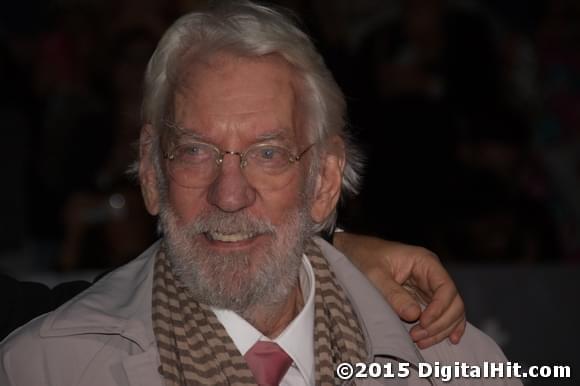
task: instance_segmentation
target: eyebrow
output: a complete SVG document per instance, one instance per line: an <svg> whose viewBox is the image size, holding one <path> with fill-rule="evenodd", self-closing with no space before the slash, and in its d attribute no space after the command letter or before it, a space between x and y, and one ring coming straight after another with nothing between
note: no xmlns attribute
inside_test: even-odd
<svg viewBox="0 0 580 386"><path fill-rule="evenodd" d="M181 140L182 138L186 138L192 140L202 142L210 142L206 135L195 133L197 132L190 130L192 129L183 129L178 135L177 137Z"/></svg>
<svg viewBox="0 0 580 386"><path fill-rule="evenodd" d="M256 138L258 142L276 140L280 140L283 142L288 142L292 139L286 134L291 130L285 129L281 129L279 130L272 131L264 133L263 133L257 136Z"/></svg>
<svg viewBox="0 0 580 386"><path fill-rule="evenodd" d="M184 137L203 142L208 140L207 136L201 133L197 130L193 128L187 127L183 127L173 122L166 122L166 124L170 129L174 130L174 136L179 140Z"/></svg>
<svg viewBox="0 0 580 386"><path fill-rule="evenodd" d="M171 122L168 122L167 125L176 131L175 132L178 139L186 138L198 141L205 142L211 142L209 138L194 128L188 127L187 128L183 127ZM263 142L278 140L286 144L290 144L292 139L287 133L291 131L291 130L284 128L270 131L257 135L255 139L256 143Z"/></svg>

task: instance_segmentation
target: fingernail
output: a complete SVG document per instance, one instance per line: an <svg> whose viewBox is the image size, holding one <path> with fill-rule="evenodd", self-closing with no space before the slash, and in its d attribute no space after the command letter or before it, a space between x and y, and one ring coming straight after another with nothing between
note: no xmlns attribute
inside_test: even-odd
<svg viewBox="0 0 580 386"><path fill-rule="evenodd" d="M417 319L420 314L420 310L417 305L411 304L407 304L402 307L401 314L405 320L409 321L413 321Z"/></svg>
<svg viewBox="0 0 580 386"><path fill-rule="evenodd" d="M459 343L459 339L457 335L456 334L452 334L449 338L450 342L455 345Z"/></svg>
<svg viewBox="0 0 580 386"><path fill-rule="evenodd" d="M429 347L434 343L429 339L430 340L425 340L417 342L416 341L417 346L421 349L425 349Z"/></svg>
<svg viewBox="0 0 580 386"><path fill-rule="evenodd" d="M420 340L426 338L428 335L428 331L424 329L417 329L412 332L412 337L413 335L414 340Z"/></svg>
<svg viewBox="0 0 580 386"><path fill-rule="evenodd" d="M411 305L407 304L403 306L400 313L404 318L408 318L409 310L410 312Z"/></svg>

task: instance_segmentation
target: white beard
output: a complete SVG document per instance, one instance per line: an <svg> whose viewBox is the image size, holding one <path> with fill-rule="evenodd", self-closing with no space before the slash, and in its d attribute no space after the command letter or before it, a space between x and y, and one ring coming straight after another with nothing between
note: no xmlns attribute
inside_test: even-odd
<svg viewBox="0 0 580 386"><path fill-rule="evenodd" d="M312 236L312 224L306 206L289 213L280 226L276 227L266 221L253 218L244 212L228 213L216 209L202 214L189 224L181 227L177 226L177 217L170 208L162 208L160 216L160 226L164 233L165 251L181 284L187 288L196 301L218 308L229 309L241 314L256 306L269 306L285 301L298 282L299 271L306 241ZM269 237L270 242L246 253L218 253L208 250L207 245L200 238L205 237L204 233L217 231L224 234L241 233L264 234Z"/></svg>

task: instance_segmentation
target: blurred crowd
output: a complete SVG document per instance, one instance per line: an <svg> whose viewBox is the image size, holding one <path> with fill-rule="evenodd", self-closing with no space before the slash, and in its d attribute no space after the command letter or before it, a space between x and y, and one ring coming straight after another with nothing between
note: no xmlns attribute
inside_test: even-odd
<svg viewBox="0 0 580 386"><path fill-rule="evenodd" d="M291 9L303 20L350 102L349 121L368 157L364 188L358 197L344 201L339 221L342 228L429 247L446 260L488 262L580 261L580 2L572 0L451 1L439 0L287 0L274 2ZM116 266L134 257L155 239L155 222L143 209L138 186L124 172L136 156L142 74L161 32L178 16L204 0L34 0L4 2L0 16L0 83L2 87L0 110L3 185L0 256L10 251L23 251L45 267L63 270Z"/></svg>

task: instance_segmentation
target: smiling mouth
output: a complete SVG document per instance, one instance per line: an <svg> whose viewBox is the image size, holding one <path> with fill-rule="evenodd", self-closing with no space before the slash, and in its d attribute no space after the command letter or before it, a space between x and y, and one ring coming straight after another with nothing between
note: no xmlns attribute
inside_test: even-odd
<svg viewBox="0 0 580 386"><path fill-rule="evenodd" d="M255 238L258 234L250 233L236 233L226 234L218 232L206 232L205 235L209 240L230 243L239 242L244 241Z"/></svg>

